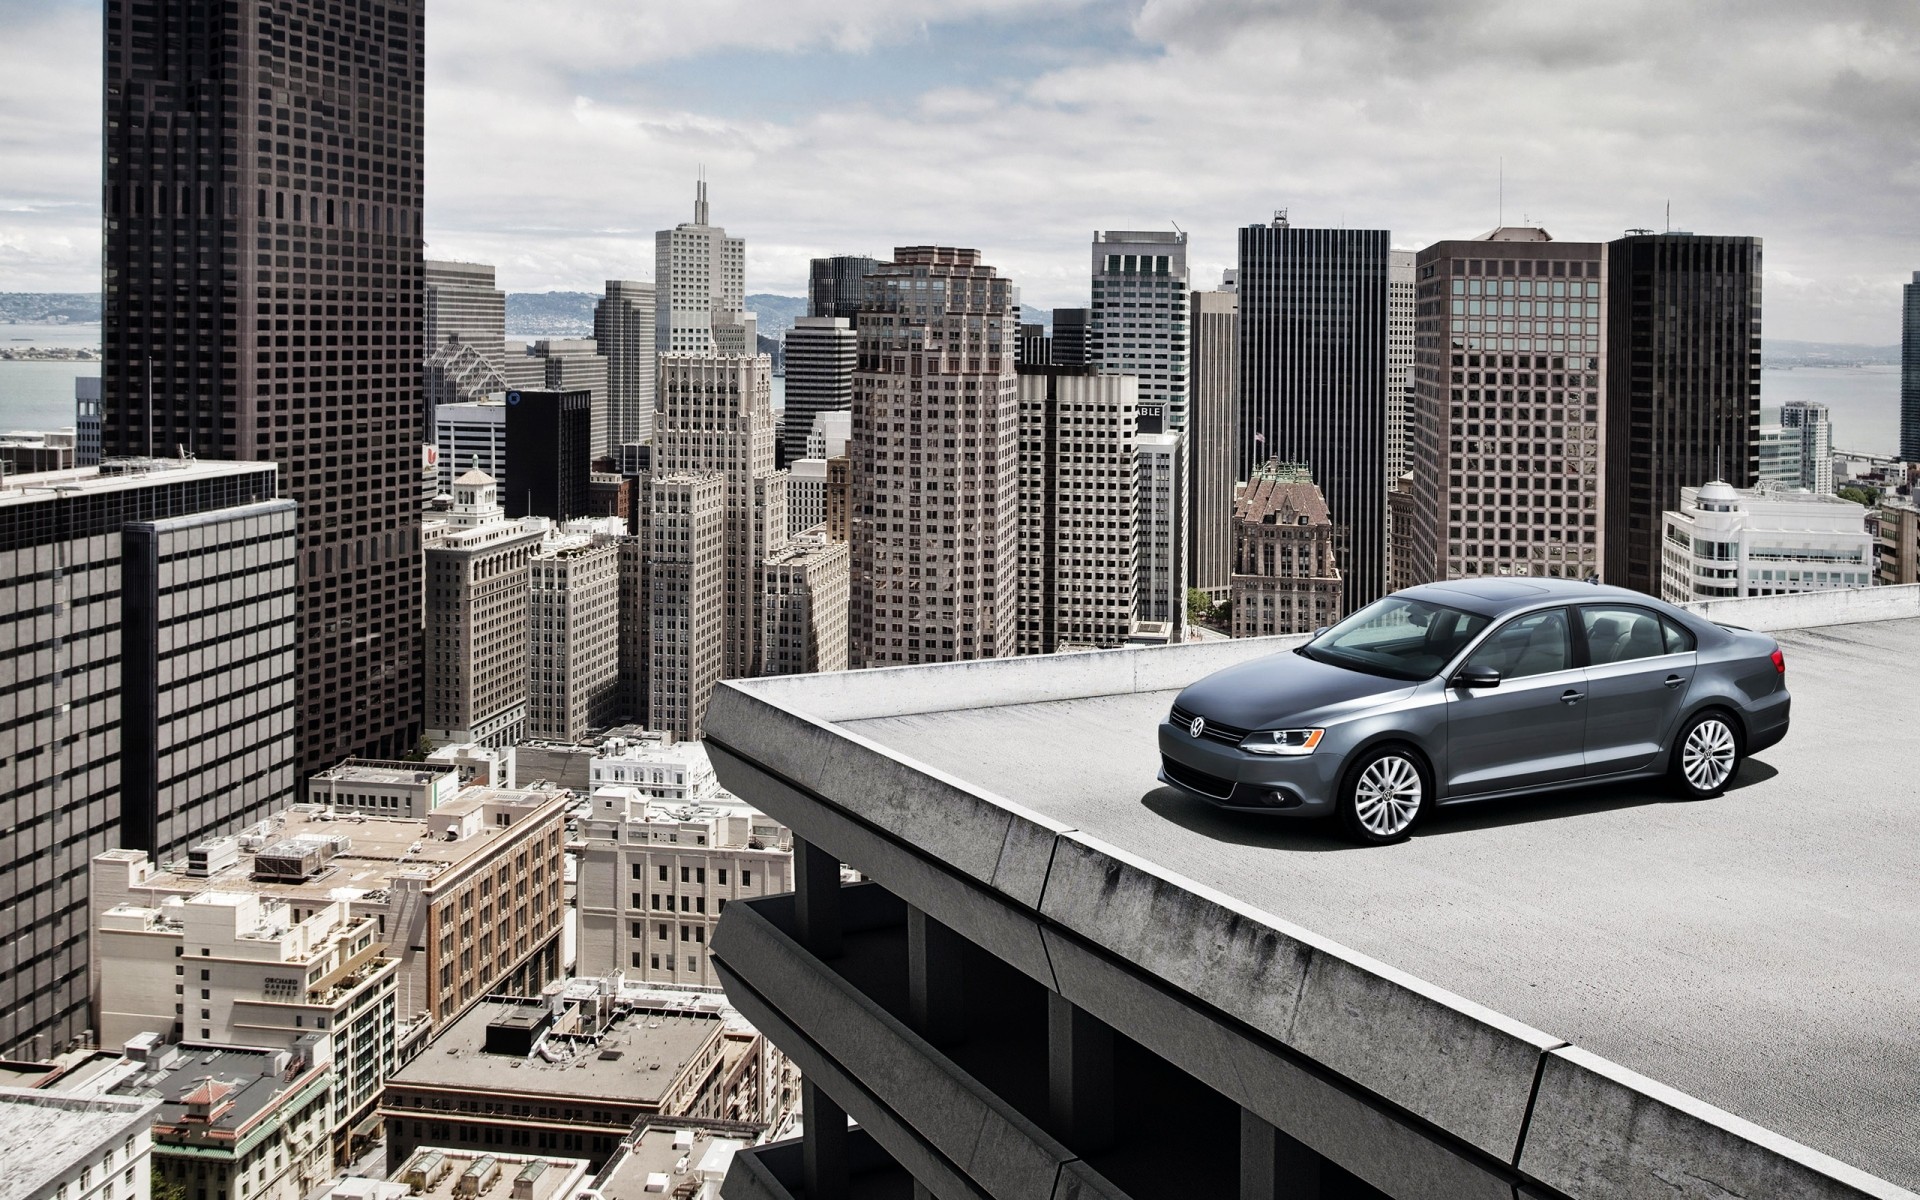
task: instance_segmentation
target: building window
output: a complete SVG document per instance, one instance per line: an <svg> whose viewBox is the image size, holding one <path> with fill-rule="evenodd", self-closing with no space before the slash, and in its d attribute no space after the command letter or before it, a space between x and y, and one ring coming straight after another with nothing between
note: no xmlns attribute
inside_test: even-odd
<svg viewBox="0 0 1920 1200"><path fill-rule="evenodd" d="M751 869L741 868L741 886L746 887L752 885Z"/></svg>

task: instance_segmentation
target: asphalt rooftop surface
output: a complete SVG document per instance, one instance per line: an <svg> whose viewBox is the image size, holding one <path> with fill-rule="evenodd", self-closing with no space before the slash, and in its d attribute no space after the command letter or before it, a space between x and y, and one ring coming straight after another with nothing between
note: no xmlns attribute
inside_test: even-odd
<svg viewBox="0 0 1920 1200"><path fill-rule="evenodd" d="M844 722L842 727L1683 1091L1908 1189L1920 1190L1920 722L1914 696L1920 620L1781 632L1795 707L1786 741L1748 762L1722 798L1679 802L1658 783L1603 786L1440 809L1409 842L1373 849L1347 843L1333 823L1224 813L1158 784L1155 730L1176 693L1158 692Z"/></svg>

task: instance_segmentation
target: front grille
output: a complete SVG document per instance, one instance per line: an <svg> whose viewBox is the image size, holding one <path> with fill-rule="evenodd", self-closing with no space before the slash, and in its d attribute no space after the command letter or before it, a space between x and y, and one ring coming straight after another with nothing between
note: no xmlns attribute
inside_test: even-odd
<svg viewBox="0 0 1920 1200"><path fill-rule="evenodd" d="M1212 718L1207 718L1205 728L1202 735L1203 739L1215 741L1223 744L1237 746L1252 730L1215 722ZM1172 723L1184 730L1190 726L1196 714L1182 708L1176 704L1171 708L1170 719Z"/></svg>
<svg viewBox="0 0 1920 1200"><path fill-rule="evenodd" d="M1162 755L1163 770L1168 778L1181 786L1210 797L1224 801L1231 798L1236 786L1234 782L1191 767L1168 756Z"/></svg>

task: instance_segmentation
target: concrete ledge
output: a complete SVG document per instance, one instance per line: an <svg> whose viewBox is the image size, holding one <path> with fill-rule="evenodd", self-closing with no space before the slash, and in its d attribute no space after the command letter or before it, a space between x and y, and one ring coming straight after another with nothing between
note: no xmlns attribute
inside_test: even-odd
<svg viewBox="0 0 1920 1200"><path fill-rule="evenodd" d="M1920 584L1858 589L1841 589L1776 596L1697 601L1683 606L1710 620L1766 632L1868 622L1920 618Z"/></svg>
<svg viewBox="0 0 1920 1200"><path fill-rule="evenodd" d="M1060 1167L1075 1157L1069 1150L960 1069L903 1024L800 947L759 910L788 898L734 902L718 924L711 947L716 960L779 1013L782 1023L807 1031L822 1052L909 1127L934 1151L998 1200L1049 1200Z"/></svg>
<svg viewBox="0 0 1920 1200"><path fill-rule="evenodd" d="M1722 1200L1729 1197L1792 1197L1801 1200L1914 1200L1914 1194L1583 1050L1568 1045L1548 1055L1519 1167L1531 1177L1576 1199L1618 1197L1628 1200Z"/></svg>
<svg viewBox="0 0 1920 1200"><path fill-rule="evenodd" d="M1041 911L1044 917L1225 1013L1504 1162L1511 1162L1517 1150L1541 1053L1565 1043L1078 832L1061 834Z"/></svg>
<svg viewBox="0 0 1920 1200"><path fill-rule="evenodd" d="M724 1200L798 1200L804 1194L803 1141L797 1138L749 1148L736 1152L720 1190ZM891 1158L864 1127L848 1130L847 1145L848 1172L857 1191L864 1176L905 1173L902 1167ZM970 1187L955 1195L954 1200L989 1200Z"/></svg>

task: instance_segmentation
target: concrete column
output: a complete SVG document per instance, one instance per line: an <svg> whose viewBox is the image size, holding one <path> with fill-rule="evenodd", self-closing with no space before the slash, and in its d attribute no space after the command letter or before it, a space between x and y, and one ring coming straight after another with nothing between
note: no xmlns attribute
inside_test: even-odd
<svg viewBox="0 0 1920 1200"><path fill-rule="evenodd" d="M808 1200L845 1200L849 1193L847 1114L811 1081L802 1078L802 1106L804 1122L803 1151L803 1187Z"/></svg>
<svg viewBox="0 0 1920 1200"><path fill-rule="evenodd" d="M842 951L842 935L840 862L803 839L795 838L793 845L796 892L796 912L799 940L808 951L822 959L837 957Z"/></svg>
<svg viewBox="0 0 1920 1200"><path fill-rule="evenodd" d="M1115 1136L1115 1036L1111 1028L1054 992L1047 991L1049 1048L1049 1108L1054 1134L1079 1155L1093 1154L1111 1146Z"/></svg>
<svg viewBox="0 0 1920 1200"><path fill-rule="evenodd" d="M1240 1112L1240 1200L1318 1200L1321 1196L1321 1156L1244 1107Z"/></svg>
<svg viewBox="0 0 1920 1200"><path fill-rule="evenodd" d="M910 1014L916 1030L935 1045L949 1044L965 1036L962 967L963 938L917 908L908 907L908 929Z"/></svg>

